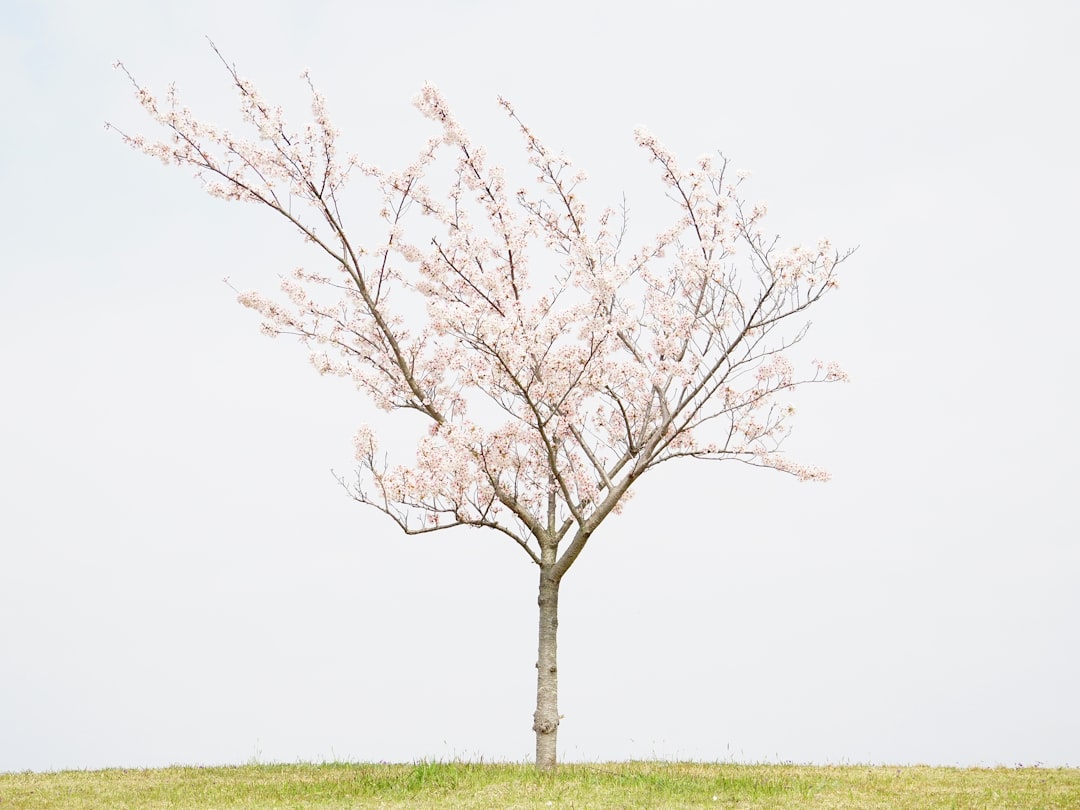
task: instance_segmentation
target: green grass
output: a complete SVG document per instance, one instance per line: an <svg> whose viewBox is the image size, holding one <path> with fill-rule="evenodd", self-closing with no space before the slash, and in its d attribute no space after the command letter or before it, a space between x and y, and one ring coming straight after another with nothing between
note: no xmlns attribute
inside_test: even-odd
<svg viewBox="0 0 1080 810"><path fill-rule="evenodd" d="M540 774L529 765L420 762L409 765L368 764L252 765L237 767L177 767L154 770L117 770L0 774L0 810L88 808L265 808L297 810L340 808L563 808L596 809L612 808L815 808L835 810L878 808L894 810L959 810L1025 808L1044 810L1080 808L1080 769L964 769L921 767L756 765L640 762L561 766L555 774Z"/></svg>

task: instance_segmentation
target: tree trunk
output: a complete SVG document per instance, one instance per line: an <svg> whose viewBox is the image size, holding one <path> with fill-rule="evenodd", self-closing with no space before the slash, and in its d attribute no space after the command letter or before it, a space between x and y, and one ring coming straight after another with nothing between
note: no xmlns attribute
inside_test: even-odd
<svg viewBox="0 0 1080 810"><path fill-rule="evenodd" d="M533 728L536 734L536 767L540 770L553 770L556 765L557 731L560 719L558 711L557 688L558 683L557 662L558 593L560 582L552 574L551 565L542 565L539 586L539 635L537 669L537 698Z"/></svg>

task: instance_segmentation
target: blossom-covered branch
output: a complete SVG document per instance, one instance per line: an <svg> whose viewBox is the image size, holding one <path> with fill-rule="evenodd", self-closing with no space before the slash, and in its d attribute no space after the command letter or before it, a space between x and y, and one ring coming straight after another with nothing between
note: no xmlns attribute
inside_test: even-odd
<svg viewBox="0 0 1080 810"><path fill-rule="evenodd" d="M764 232L765 205L746 206L737 194L744 174L731 179L727 160L702 157L686 169L656 137L639 128L636 141L656 165L676 212L672 224L624 259L625 226L610 207L591 220L583 191L588 179L565 155L551 153L505 99L499 100L524 139L526 159L536 173L535 187L510 190L505 174L469 136L435 86L425 85L414 103L438 128L411 164L395 172L340 155L325 101L309 79L312 122L296 129L226 62L251 140L197 120L171 86L162 101L118 65L134 84L139 103L170 135L160 142L120 133L129 145L163 161L192 168L209 193L224 199L259 203L277 212L327 256L326 271L297 270L281 281L281 300L251 290L238 293L238 301L262 314L266 334L295 336L311 347L311 361L320 373L349 377L380 409L413 409L429 421L410 462L389 465L369 427L360 427L356 440L360 476L349 492L415 534L461 526L494 528L516 541L539 564L543 547L557 548L570 533L577 541L570 562L602 520L624 504L634 481L650 469L676 458L735 460L778 469L804 480L824 480L824 471L792 462L780 451L793 410L777 398L800 385L847 379L835 364L820 364L798 375L787 353L805 334L804 311L836 286L836 268L845 257L828 242L782 250ZM382 203L367 216L385 223L384 239L369 247L355 243L343 224L344 187L356 174L374 183ZM443 156L453 165L452 181L438 194L428 186L427 172ZM416 306L423 306L423 327L417 328ZM411 242L412 227L426 238Z"/></svg>

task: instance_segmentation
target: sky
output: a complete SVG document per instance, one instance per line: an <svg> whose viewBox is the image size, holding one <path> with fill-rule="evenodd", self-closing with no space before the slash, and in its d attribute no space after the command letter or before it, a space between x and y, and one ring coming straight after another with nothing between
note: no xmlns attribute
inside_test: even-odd
<svg viewBox="0 0 1080 810"><path fill-rule="evenodd" d="M716 149L753 174L743 187L748 199L769 201L769 225L788 245L827 237L858 252L842 267L841 288L815 310L806 350L841 362L853 381L801 392L789 454L832 471L827 485L736 465L669 464L642 480L624 513L607 521L565 579L560 600L560 755L567 760L681 759L758 762L1080 766L1080 541L1075 316L1080 274L1071 244L1076 232L1080 6L1071 2L624 2L360 2L166 3L6 0L0 33L0 535L0 772L250 762L532 758L537 570L511 541L477 531L405 538L387 518L348 499L330 472L352 469L352 434L375 411L347 382L316 375L300 346L266 339L223 281L270 292L295 265L320 260L266 211L209 198L188 175L128 150L103 122L154 135L114 60L158 91L175 79L187 104L209 121L235 122L234 95L206 37L298 122L305 120L303 68L323 90L349 150L388 168L408 160L432 131L409 101L426 80L439 85L467 129L498 158L521 163L520 142L495 103L502 93L537 132L587 170L593 207L628 199L641 235L665 226L662 187L631 135L643 123L686 159Z"/></svg>

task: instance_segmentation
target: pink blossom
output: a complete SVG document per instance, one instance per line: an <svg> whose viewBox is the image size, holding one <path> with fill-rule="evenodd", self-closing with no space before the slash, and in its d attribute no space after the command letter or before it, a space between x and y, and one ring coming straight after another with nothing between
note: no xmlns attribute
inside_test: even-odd
<svg viewBox="0 0 1080 810"><path fill-rule="evenodd" d="M810 373L800 373L786 352L805 335L803 311L836 285L835 269L844 258L823 238L812 248L777 249L764 233L765 203L744 204L726 177L727 160L704 154L684 170L673 152L642 126L633 133L674 204L669 221L635 252L622 244L624 226L617 208L607 207L590 219L586 175L566 154L551 152L504 98L498 101L522 136L534 184L522 186L470 138L435 85L424 84L413 103L441 129L405 168L393 172L338 154L338 138L326 101L303 71L311 96L310 122L296 127L248 81L229 68L249 140L195 119L172 86L162 100L131 78L138 103L168 136L159 142L119 133L128 145L158 160L191 168L209 193L224 200L260 203L290 223L323 257L317 271L298 269L280 282L281 301L255 292L238 292L238 302L260 314L267 335L290 335L317 349L309 357L317 372L348 378L380 409L413 411L426 420L411 457L390 463L366 425L353 437L361 475L353 496L389 515L408 531L429 531L464 524L497 528L539 559L540 547L587 531L626 504L632 482L657 465L676 458L735 460L786 472L802 480L825 480L825 472L787 459L780 449L795 410L777 398L798 385L848 379L836 363L814 363ZM360 245L348 231L339 193L354 175L372 186L381 235ZM735 186L751 176L740 169ZM443 161L449 172L429 171Z"/></svg>

